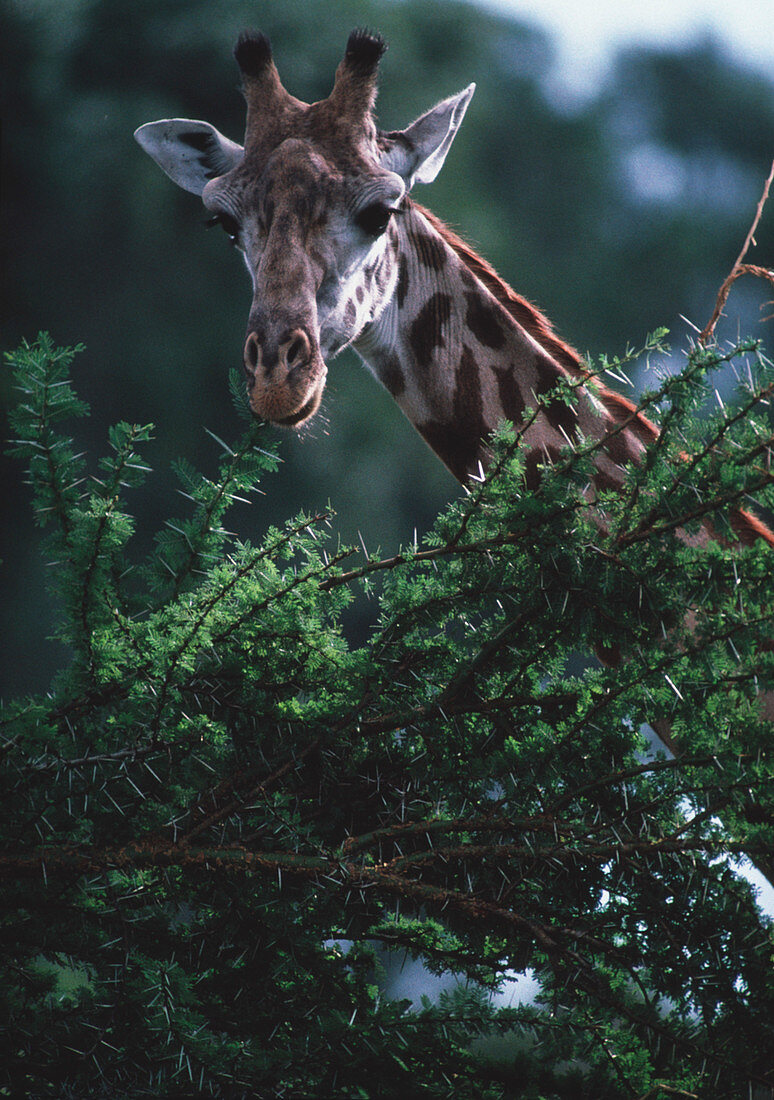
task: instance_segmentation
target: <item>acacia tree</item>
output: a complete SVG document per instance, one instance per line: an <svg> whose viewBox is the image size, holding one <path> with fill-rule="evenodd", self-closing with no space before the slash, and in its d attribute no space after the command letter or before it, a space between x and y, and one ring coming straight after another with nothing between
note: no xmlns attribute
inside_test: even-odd
<svg viewBox="0 0 774 1100"><path fill-rule="evenodd" d="M684 370L641 400L663 431L620 493L600 493L593 513L585 493L598 442L580 442L544 471L538 490L525 490L519 429L502 428L490 472L442 515L425 540L384 561L327 545L325 515L296 517L254 546L223 526L231 503L249 497L278 461L260 425L250 422L211 478L179 463L187 512L164 526L147 560L133 555L127 498L149 471L140 454L152 428L119 424L110 434L110 452L91 472L62 423L87 412L69 382L73 354L43 337L10 356L23 395L15 415L16 453L26 460L59 608L58 634L72 655L46 695L7 703L2 712L2 1092L28 1096L419 1096L502 1097L735 1096L774 1087L774 985L771 924L728 856L770 866L774 853L773 726L761 718L759 691L772 687L772 551L736 543L727 514L752 495L763 508L774 504L766 407L774 387L774 369L756 343L689 349ZM389 997L379 977L384 948L419 958L430 971L454 971L470 981L417 1011ZM340 618L357 585L378 601L378 621L367 645L350 646ZM533 1003L499 1009L489 995L508 974L531 969L542 990ZM739 376L739 401L698 420L716 371L731 364ZM641 725L668 717L678 753L649 752ZM586 659L599 645L619 648L626 658L613 668ZM703 548L685 537L709 519L722 539Z"/></svg>

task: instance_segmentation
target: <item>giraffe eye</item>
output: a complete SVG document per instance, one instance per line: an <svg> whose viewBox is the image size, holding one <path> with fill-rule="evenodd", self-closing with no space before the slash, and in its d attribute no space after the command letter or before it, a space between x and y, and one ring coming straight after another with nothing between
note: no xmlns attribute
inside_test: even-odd
<svg viewBox="0 0 774 1100"><path fill-rule="evenodd" d="M206 225L208 229L216 225L220 225L231 241L232 243L236 243L239 233L239 226L236 220L230 215L223 213L219 213L207 220Z"/></svg>
<svg viewBox="0 0 774 1100"><path fill-rule="evenodd" d="M395 211L391 208L381 203L373 203L362 209L355 217L355 222L362 231L368 235L377 238L385 232L392 216Z"/></svg>

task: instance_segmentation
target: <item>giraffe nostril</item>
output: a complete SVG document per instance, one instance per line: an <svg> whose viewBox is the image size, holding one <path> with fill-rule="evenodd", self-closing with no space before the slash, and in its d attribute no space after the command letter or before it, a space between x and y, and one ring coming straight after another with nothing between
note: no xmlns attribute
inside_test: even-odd
<svg viewBox="0 0 774 1100"><path fill-rule="evenodd" d="M305 343L298 337L292 341L287 350L287 360L289 368L297 364L295 363L303 357L305 349Z"/></svg>
<svg viewBox="0 0 774 1100"><path fill-rule="evenodd" d="M284 349L284 358L288 370L305 366L311 358L311 344L306 332L299 328L290 333L288 342Z"/></svg>
<svg viewBox="0 0 774 1100"><path fill-rule="evenodd" d="M245 344L244 353L244 364L248 376L253 376L258 366L260 356L258 339L255 332L249 334Z"/></svg>

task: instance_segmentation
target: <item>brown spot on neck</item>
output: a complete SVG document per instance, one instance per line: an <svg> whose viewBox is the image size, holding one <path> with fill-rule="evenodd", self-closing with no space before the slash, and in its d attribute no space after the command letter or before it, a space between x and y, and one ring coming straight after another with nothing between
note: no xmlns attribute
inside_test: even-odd
<svg viewBox="0 0 774 1100"><path fill-rule="evenodd" d="M535 491L539 486L542 479L542 467L552 464L557 461L560 456L560 448L549 444L541 448L534 447L528 451L524 460L524 478L527 488L531 491Z"/></svg>
<svg viewBox="0 0 774 1100"><path fill-rule="evenodd" d="M445 346L443 327L448 323L451 313L451 300L448 294L436 291L428 300L419 312L410 327L409 334L410 345L419 366L425 368L430 366L436 348Z"/></svg>
<svg viewBox="0 0 774 1100"><path fill-rule="evenodd" d="M405 390L405 379L397 355L389 354L375 359L373 365L379 379L392 396L396 398L402 395Z"/></svg>
<svg viewBox="0 0 774 1100"><path fill-rule="evenodd" d="M542 357L536 363L537 373L536 396L543 399L543 411L550 425L569 442L576 438L578 419L577 409L556 393L556 387L560 380L568 376L549 359Z"/></svg>
<svg viewBox="0 0 774 1100"><path fill-rule="evenodd" d="M499 316L499 308L490 300L486 301L480 293L466 292L465 296L467 303L466 322L472 333L483 346L496 350L501 349L506 344L506 336L502 322Z"/></svg>
<svg viewBox="0 0 774 1100"><path fill-rule="evenodd" d="M472 430L483 440L490 431L484 419L479 366L470 348L465 344L457 370L454 398L454 418L457 423L463 423Z"/></svg>
<svg viewBox="0 0 774 1100"><path fill-rule="evenodd" d="M409 282L408 265L405 254L401 252L399 257L398 274L396 293L396 300L398 308L401 309L404 305L408 291Z"/></svg>
<svg viewBox="0 0 774 1100"><path fill-rule="evenodd" d="M434 271L441 271L446 264L447 260L446 250L441 238L422 231L415 231L410 238L413 244L418 262L424 267Z"/></svg>
<svg viewBox="0 0 774 1100"><path fill-rule="evenodd" d="M494 371L497 383L499 403L505 418L517 426L522 420L525 408L525 402L515 376L515 368L513 364L503 365L493 362L491 365Z"/></svg>
<svg viewBox="0 0 774 1100"><path fill-rule="evenodd" d="M474 426L464 423L452 424L436 421L428 421L417 425L418 431L459 482L464 482L470 474L477 471L479 462L489 457L481 436Z"/></svg>

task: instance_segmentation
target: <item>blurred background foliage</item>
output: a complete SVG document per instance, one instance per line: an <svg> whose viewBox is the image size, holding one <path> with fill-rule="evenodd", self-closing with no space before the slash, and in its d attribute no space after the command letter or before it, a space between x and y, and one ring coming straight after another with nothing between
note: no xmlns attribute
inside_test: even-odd
<svg viewBox="0 0 774 1100"><path fill-rule="evenodd" d="M240 141L245 117L231 50L240 29L254 26L270 35L283 82L306 101L327 96L350 29L361 24L381 31L391 45L383 63L378 115L385 129L402 127L438 99L475 80L479 87L445 170L418 198L462 232L516 288L548 312L561 334L583 352L617 354L661 324L668 325L679 348L686 330L681 314L703 327L750 224L774 147L774 82L734 63L711 38L674 52L633 47L620 54L607 82L589 101L569 102L558 91L556 54L547 33L468 3L445 0L309 0L302 4L263 0L0 0L3 47L2 205L5 249L1 318L4 349L47 328L58 344L86 343L74 381L93 409L79 444L101 453L108 425L120 420L157 425L149 456L156 473L138 494L139 542L177 510L170 460L183 455L206 472L215 470L219 449L203 428L229 440L237 431L227 383L229 369L239 364L250 295L247 275L220 233L206 233L200 201L174 187L133 142L135 127L157 117L202 117ZM257 538L270 523L332 503L342 540L387 553L425 530L441 504L460 490L352 353L345 353L331 369L322 415L298 436L282 433L282 470L263 484L268 494L239 518L241 536ZM44 688L62 656L46 638L53 621L28 498L19 467L3 456L0 483L0 634L4 640L0 696ZM759 310L767 289L742 282L729 303L726 332L762 334ZM757 234L759 263L774 255L774 219L769 214ZM352 634L366 630L371 612L364 602L352 611ZM13 398L5 371L0 386L3 421Z"/></svg>

